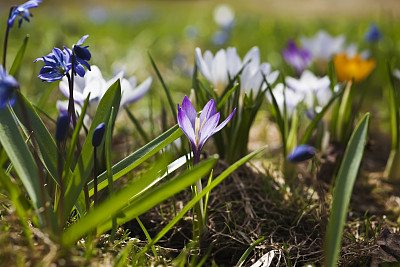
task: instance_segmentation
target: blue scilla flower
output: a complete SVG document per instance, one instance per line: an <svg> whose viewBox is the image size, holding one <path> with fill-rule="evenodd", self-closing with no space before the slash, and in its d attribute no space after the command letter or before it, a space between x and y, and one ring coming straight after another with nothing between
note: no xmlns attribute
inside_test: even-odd
<svg viewBox="0 0 400 267"><path fill-rule="evenodd" d="M19 84L14 77L6 73L6 72L1 65L0 68L0 110L4 108L8 105L12 106L15 102L16 98L15 90L19 89Z"/></svg>
<svg viewBox="0 0 400 267"><path fill-rule="evenodd" d="M75 59L74 63L74 67L75 73L79 75L80 77L84 77L85 73L85 70L83 66L85 66L89 71L91 70L90 66L88 62L91 58L91 54L89 50L87 48L90 46L82 46L83 42L90 36L88 35L84 35L78 42L77 44L73 45L73 52Z"/></svg>
<svg viewBox="0 0 400 267"><path fill-rule="evenodd" d="M382 34L378 27L375 23L371 23L370 27L369 28L365 34L365 39L369 42L377 42L382 39Z"/></svg>
<svg viewBox="0 0 400 267"><path fill-rule="evenodd" d="M53 48L53 51L46 56L41 58L37 58L34 62L40 61L44 61L45 64L40 71L38 78L44 81L51 82L62 79L68 72L71 68L72 64L71 63L71 51L64 47L63 51L58 48Z"/></svg>
<svg viewBox="0 0 400 267"><path fill-rule="evenodd" d="M23 20L30 21L28 18L34 16L30 13L29 9L33 8L38 7L39 3L42 3L42 0L29 0L23 4L19 6L18 6L12 11L8 20L8 26L10 29L13 25L17 17L20 17L18 18L19 24L19 28L21 25Z"/></svg>
<svg viewBox="0 0 400 267"><path fill-rule="evenodd" d="M289 154L287 158L289 162L298 163L304 161L305 161L314 157L316 152L315 148L309 145L298 145L300 146L296 146Z"/></svg>
<svg viewBox="0 0 400 267"><path fill-rule="evenodd" d="M100 123L95 129L93 133L92 139L92 143L93 147L97 147L101 144L105 131L105 125L104 123Z"/></svg>

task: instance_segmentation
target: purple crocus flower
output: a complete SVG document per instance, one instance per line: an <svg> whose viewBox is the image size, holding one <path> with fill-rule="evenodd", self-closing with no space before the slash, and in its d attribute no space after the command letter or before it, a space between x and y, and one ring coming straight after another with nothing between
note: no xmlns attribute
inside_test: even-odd
<svg viewBox="0 0 400 267"><path fill-rule="evenodd" d="M71 51L65 47L63 51L58 48L53 48L53 51L46 56L41 58L37 58L34 62L40 61L44 61L45 64L40 71L38 78L44 81L51 82L62 79L68 72L71 68L72 64L71 63Z"/></svg>
<svg viewBox="0 0 400 267"><path fill-rule="evenodd" d="M0 68L0 110L4 108L8 105L12 106L15 102L16 99L15 90L19 88L19 84L14 77L6 73L6 72L1 65Z"/></svg>
<svg viewBox="0 0 400 267"><path fill-rule="evenodd" d="M282 55L285 60L287 63L295 68L297 75L300 75L303 71L305 69L310 65L312 61L312 57L309 51L303 48L298 48L293 40L289 40L287 44L287 48L286 49L282 51Z"/></svg>
<svg viewBox="0 0 400 267"><path fill-rule="evenodd" d="M22 22L24 19L29 22L29 17L30 17L34 16L30 13L29 9L33 8L38 7L39 3L42 3L42 0L30 0L21 5L19 6L18 6L12 11L8 20L8 27L10 28L13 26L14 22L19 15L18 21L19 19L19 27L21 26Z"/></svg>
<svg viewBox="0 0 400 267"><path fill-rule="evenodd" d="M78 42L77 44L73 45L73 52L75 59L74 63L74 67L75 73L79 75L80 77L84 77L85 73L85 70L83 66L85 66L89 71L91 70L90 66L88 62L91 58L91 54L89 50L87 48L90 46L82 46L83 42L90 36L88 35L84 35Z"/></svg>
<svg viewBox="0 0 400 267"><path fill-rule="evenodd" d="M185 96L182 103L182 107L178 105L178 113L177 118L179 126L183 132L187 137L190 141L194 156L194 164L199 163L200 159L200 154L203 147L206 141L214 134L221 130L231 119L234 114L236 109L219 125L218 124L220 117L220 112L216 113L216 109L215 104L213 99L207 102L207 103L201 112L200 117L197 117L197 113L195 109L190 101L187 96Z"/></svg>
<svg viewBox="0 0 400 267"><path fill-rule="evenodd" d="M297 163L310 159L314 157L316 152L315 148L309 145L298 145L290 152L287 158L289 162Z"/></svg>

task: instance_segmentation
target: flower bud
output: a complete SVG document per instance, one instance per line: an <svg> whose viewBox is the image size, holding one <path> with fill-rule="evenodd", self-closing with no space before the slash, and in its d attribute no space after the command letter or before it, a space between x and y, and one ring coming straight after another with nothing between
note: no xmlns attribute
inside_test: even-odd
<svg viewBox="0 0 400 267"><path fill-rule="evenodd" d="M94 147L98 147L101 143L105 132L105 125L104 123L100 123L96 128L93 133L92 140L92 144Z"/></svg>
<svg viewBox="0 0 400 267"><path fill-rule="evenodd" d="M56 140L58 141L62 141L66 138L70 122L70 119L68 114L66 113L64 113L59 115L57 120L56 135Z"/></svg>
<svg viewBox="0 0 400 267"><path fill-rule="evenodd" d="M314 157L316 152L315 148L309 145L298 145L300 146L296 146L289 154L287 158L288 161L295 163L297 163L310 159Z"/></svg>

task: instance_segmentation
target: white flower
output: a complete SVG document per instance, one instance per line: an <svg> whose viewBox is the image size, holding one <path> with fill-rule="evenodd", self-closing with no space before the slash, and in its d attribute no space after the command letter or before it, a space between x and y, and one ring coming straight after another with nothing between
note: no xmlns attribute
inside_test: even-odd
<svg viewBox="0 0 400 267"><path fill-rule="evenodd" d="M303 47L309 51L312 55L314 59L319 60L329 61L329 60L333 55L343 51L343 47L345 42L345 37L341 35L337 37L333 37L324 31L320 30L313 38L308 38L302 37L300 40Z"/></svg>
<svg viewBox="0 0 400 267"><path fill-rule="evenodd" d="M90 97L86 114L91 118L95 115L99 102L111 85L120 79L121 83L121 95L120 108L138 100L146 94L150 87L153 79L149 77L137 87L137 81L136 77L131 77L129 80L124 78L124 72L120 72L110 80L106 82L103 77L100 70L96 65L91 65L92 70L86 74L83 78L76 76L74 78L74 93L73 91L74 101L79 105L75 105L76 112L80 114L81 107L90 93ZM62 93L69 99L69 91L68 80L64 77L59 86ZM66 105L63 101L57 101L57 108L61 114L61 112L68 108L68 100Z"/></svg>
<svg viewBox="0 0 400 267"><path fill-rule="evenodd" d="M304 97L304 95L293 90L287 87L285 88L283 84L279 82L272 91L275 99L276 101L281 114L283 114L284 104L286 105L286 109L287 115L290 118L292 115L298 104L303 101ZM266 96L267 98L272 105L273 102L272 97L270 91L266 91Z"/></svg>
<svg viewBox="0 0 400 267"><path fill-rule="evenodd" d="M332 92L330 88L330 81L327 75L321 78L316 77L311 71L305 70L301 75L300 79L296 79L292 77L286 77L285 81L288 87L304 96L304 102L309 109L313 109L317 106L323 107L327 104L332 96Z"/></svg>
<svg viewBox="0 0 400 267"><path fill-rule="evenodd" d="M135 102L141 98L147 93L150 88L152 82L152 78L148 77L144 82L137 86L137 78L134 76L128 79L126 79L125 80L123 71L121 71L107 83L107 88L117 81L119 78L121 82L121 96L120 107L122 107L134 102Z"/></svg>
<svg viewBox="0 0 400 267"><path fill-rule="evenodd" d="M200 48L196 48L196 63L199 70L203 75L213 86L217 91L221 91L225 89L231 79L232 80L244 66L244 68L240 76L240 87L242 92L250 93L252 89L255 96L257 94L260 88L265 89L266 85L263 81L263 76L264 74L269 84L274 83L279 75L278 71L271 72L271 67L269 63L262 63L260 66L260 53L258 47L254 47L247 53L242 61L237 53L236 48L230 47L225 51L224 49L219 50L214 57L211 52L207 50L202 57Z"/></svg>
<svg viewBox="0 0 400 267"><path fill-rule="evenodd" d="M215 55L215 56L208 50L204 52L203 56L202 56L200 47L195 49L196 60L196 64L199 70L206 79L211 83L215 90L221 92L225 89L229 82L229 77L234 78L241 68L241 61L237 53L236 48L229 48L225 51L224 49L219 50Z"/></svg>
<svg viewBox="0 0 400 267"><path fill-rule="evenodd" d="M240 83L241 91L248 94L253 90L253 96L257 95L260 89L262 90L266 88L267 85L264 83L263 76L265 76L268 83L273 84L276 80L279 74L279 71L275 71L271 73L271 67L269 63L262 63L260 66L260 53L258 47L253 47L246 55L243 60L243 65L245 65L240 77Z"/></svg>

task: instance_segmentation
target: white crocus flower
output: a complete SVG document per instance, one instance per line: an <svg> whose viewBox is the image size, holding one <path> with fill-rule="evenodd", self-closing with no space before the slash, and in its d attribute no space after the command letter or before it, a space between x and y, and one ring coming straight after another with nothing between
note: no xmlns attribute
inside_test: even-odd
<svg viewBox="0 0 400 267"><path fill-rule="evenodd" d="M337 37L333 37L324 31L320 30L315 36L311 38L307 38L303 37L300 40L302 45L305 49L309 51L315 60L329 61L333 55L343 51L343 47L345 42L345 37L341 35Z"/></svg>
<svg viewBox="0 0 400 267"><path fill-rule="evenodd" d="M229 77L233 78L237 74L241 67L241 62L239 57L235 48L228 48L226 52L224 49L219 50L214 56L209 50L205 51L203 56L200 48L196 48L195 53L196 59L196 63L199 70L202 74L212 85L217 92L221 92L225 89L229 82Z"/></svg>
<svg viewBox="0 0 400 267"><path fill-rule="evenodd" d="M90 92L90 96L86 115L91 119L95 114L100 101L110 86L120 78L121 83L121 95L120 108L138 100L146 94L150 87L153 79L149 77L137 87L137 81L136 77L132 77L129 79L124 79L124 73L120 72L107 82L104 79L99 68L95 65L91 65L92 70L86 74L83 78L76 76L74 80L74 101L79 105L75 105L76 112L79 114L81 111L81 107ZM65 77L60 83L60 91L69 99L69 90L68 81ZM65 112L68 108L68 101L57 101L57 108L60 113ZM85 117L85 123L87 126L89 120Z"/></svg>
<svg viewBox="0 0 400 267"><path fill-rule="evenodd" d="M308 108L314 110L316 106L324 107L329 101L332 96L332 92L330 88L330 81L327 75L321 78L316 77L311 71L305 70L301 75L300 79L296 79L292 77L286 77L285 81L288 87L297 92L304 95L304 102Z"/></svg>
<svg viewBox="0 0 400 267"><path fill-rule="evenodd" d="M271 72L271 65L268 63L262 63L260 66L260 55L258 47L253 47L246 55L243 61L243 63L245 66L241 75L240 80L241 91L248 94L253 90L253 96L257 95L260 89L263 90L268 86L264 82L264 75L269 85L274 83L279 75L279 71Z"/></svg>
<svg viewBox="0 0 400 267"><path fill-rule="evenodd" d="M122 71L115 76L107 83L107 88L117 81L119 78L121 82L121 96L120 107L123 107L134 102L135 102L141 98L147 93L150 88L152 82L152 78L148 77L144 82L137 86L137 78L134 76L128 79L124 78L124 72Z"/></svg>
<svg viewBox="0 0 400 267"><path fill-rule="evenodd" d="M304 97L304 95L293 90L287 87L285 88L283 84L279 82L272 91L276 101L281 114L283 114L284 104L286 105L286 109L287 115L290 118L292 115L298 104L303 101ZM268 100L272 105L273 102L272 97L270 91L266 91L266 96Z"/></svg>

